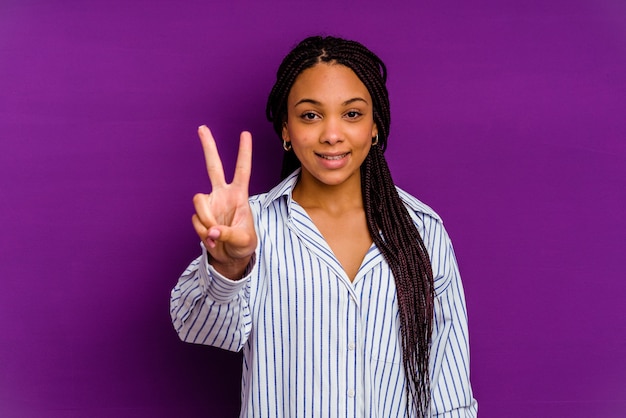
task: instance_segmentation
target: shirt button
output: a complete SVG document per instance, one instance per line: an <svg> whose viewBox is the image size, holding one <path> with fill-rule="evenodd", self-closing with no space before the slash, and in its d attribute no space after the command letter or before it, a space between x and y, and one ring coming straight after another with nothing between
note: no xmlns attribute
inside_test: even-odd
<svg viewBox="0 0 626 418"><path fill-rule="evenodd" d="M348 349L352 351L353 350L355 349L355 344L353 343L349 343L348 345Z"/></svg>
<svg viewBox="0 0 626 418"><path fill-rule="evenodd" d="M355 394L354 390L349 390L347 394L349 396L347 397L354 398Z"/></svg>

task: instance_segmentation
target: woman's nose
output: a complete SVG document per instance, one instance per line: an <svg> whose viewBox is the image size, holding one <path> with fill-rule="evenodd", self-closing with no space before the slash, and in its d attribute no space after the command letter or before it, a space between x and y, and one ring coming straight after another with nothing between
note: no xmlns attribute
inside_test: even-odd
<svg viewBox="0 0 626 418"><path fill-rule="evenodd" d="M327 118L325 121L324 129L321 134L320 138L320 142L325 142L332 145L343 140L341 128L341 121L339 121L334 118Z"/></svg>

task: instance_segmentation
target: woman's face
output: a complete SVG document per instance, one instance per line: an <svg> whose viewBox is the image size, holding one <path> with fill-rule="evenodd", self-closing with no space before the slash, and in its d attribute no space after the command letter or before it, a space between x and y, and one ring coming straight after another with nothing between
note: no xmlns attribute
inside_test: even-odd
<svg viewBox="0 0 626 418"><path fill-rule="evenodd" d="M373 104L368 90L352 70L345 66L337 64L320 63L303 71L296 79L288 95L287 108L287 120L283 127L282 136L285 141L290 142L296 155L302 166L301 182L312 181L321 184L331 186L350 184L360 187L360 167L369 152L373 138L377 133L377 128L373 120Z"/></svg>

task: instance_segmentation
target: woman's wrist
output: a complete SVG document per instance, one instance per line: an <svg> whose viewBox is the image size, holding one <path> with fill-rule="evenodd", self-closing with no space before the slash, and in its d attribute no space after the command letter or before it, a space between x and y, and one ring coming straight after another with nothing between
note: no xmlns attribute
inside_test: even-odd
<svg viewBox="0 0 626 418"><path fill-rule="evenodd" d="M240 259L235 259L228 262L220 262L215 259L207 252L208 259L208 263L219 273L225 277L231 280L240 280L248 273L249 269L248 267L250 263L252 256L250 256Z"/></svg>

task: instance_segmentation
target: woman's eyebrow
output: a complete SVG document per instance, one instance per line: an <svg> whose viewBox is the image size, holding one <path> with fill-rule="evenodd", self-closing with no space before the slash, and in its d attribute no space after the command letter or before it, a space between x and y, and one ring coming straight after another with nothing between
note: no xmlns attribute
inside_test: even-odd
<svg viewBox="0 0 626 418"><path fill-rule="evenodd" d="M303 98L294 104L294 107L304 103L312 104L318 106L322 104L322 103L316 100L308 98ZM341 106L346 106L358 101L365 102L363 103L367 104L369 103L363 98L359 97L355 97L350 99L343 102Z"/></svg>
<svg viewBox="0 0 626 418"><path fill-rule="evenodd" d="M304 103L307 103L312 104L318 106L322 104L318 101L311 99L307 98L303 98L294 104L294 107Z"/></svg>
<svg viewBox="0 0 626 418"><path fill-rule="evenodd" d="M358 101L365 102L363 103L368 104L368 102L363 98L359 97L355 97L355 98L350 99L344 102L343 105L346 106Z"/></svg>

